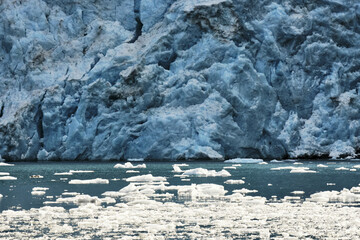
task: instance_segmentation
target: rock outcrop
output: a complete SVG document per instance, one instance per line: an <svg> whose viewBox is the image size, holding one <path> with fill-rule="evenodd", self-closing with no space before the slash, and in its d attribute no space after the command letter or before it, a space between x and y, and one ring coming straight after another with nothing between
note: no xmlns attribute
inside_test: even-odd
<svg viewBox="0 0 360 240"><path fill-rule="evenodd" d="M224 159L238 157L268 158L305 157L356 157L359 151L360 119L360 3L352 0L291 1L215 0L122 0L118 1L2 0L0 7L0 155L7 160L115 160L135 158L171 160L186 159Z"/></svg>

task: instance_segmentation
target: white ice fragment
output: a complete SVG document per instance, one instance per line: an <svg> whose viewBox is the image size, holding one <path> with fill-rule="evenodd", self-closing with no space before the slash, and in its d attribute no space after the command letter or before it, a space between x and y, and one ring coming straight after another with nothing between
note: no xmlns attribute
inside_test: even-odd
<svg viewBox="0 0 360 240"><path fill-rule="evenodd" d="M317 172L313 170L309 170L305 168L296 168L298 169L293 169L289 172L292 173L317 173Z"/></svg>
<svg viewBox="0 0 360 240"><path fill-rule="evenodd" d="M147 174L147 175L134 176L126 179L127 182L161 182L166 181L166 178L164 177L158 176L160 177L155 177L151 174Z"/></svg>
<svg viewBox="0 0 360 240"><path fill-rule="evenodd" d="M196 169L191 169L187 170L182 174L187 176L204 177L228 177L232 175L228 172L229 171L223 170L217 172L214 170L209 170L202 168L194 168Z"/></svg>
<svg viewBox="0 0 360 240"><path fill-rule="evenodd" d="M0 200L3 196L2 193L1 195L0 193Z"/></svg>
<svg viewBox="0 0 360 240"><path fill-rule="evenodd" d="M282 170L291 170L296 169L296 167L288 166L284 167L271 168L270 170L277 170L275 171Z"/></svg>
<svg viewBox="0 0 360 240"><path fill-rule="evenodd" d="M223 167L223 169L236 169L236 167L234 166L227 166Z"/></svg>
<svg viewBox="0 0 360 240"><path fill-rule="evenodd" d="M11 173L5 172L0 172L0 176L9 176L10 174Z"/></svg>
<svg viewBox="0 0 360 240"><path fill-rule="evenodd" d="M133 165L131 162L127 162L124 164L117 164L113 167L116 168L125 168L129 169L140 168L146 168L146 164Z"/></svg>
<svg viewBox="0 0 360 240"><path fill-rule="evenodd" d="M258 192L258 190L251 190L244 188L241 189L233 190L233 193L239 193L243 194L254 193Z"/></svg>
<svg viewBox="0 0 360 240"><path fill-rule="evenodd" d="M74 192L65 192L60 195L67 196L73 196L80 195L80 193Z"/></svg>
<svg viewBox="0 0 360 240"><path fill-rule="evenodd" d="M31 190L34 191L46 191L50 188L42 187L35 187Z"/></svg>
<svg viewBox="0 0 360 240"><path fill-rule="evenodd" d="M272 184L270 183L268 183L268 186L272 186Z"/></svg>
<svg viewBox="0 0 360 240"><path fill-rule="evenodd" d="M349 169L350 168L342 167L338 167L340 168L335 168L335 170L339 171L343 170L344 171L348 171Z"/></svg>
<svg viewBox="0 0 360 240"><path fill-rule="evenodd" d="M189 179L184 178L182 179L180 180L182 181L192 181Z"/></svg>
<svg viewBox="0 0 360 240"><path fill-rule="evenodd" d="M54 173L54 175L61 175L59 176L66 175L73 175L73 173L69 172L61 172L59 173Z"/></svg>
<svg viewBox="0 0 360 240"><path fill-rule="evenodd" d="M244 158L234 158L236 159L232 159L224 161L226 163L236 163L245 164L256 163L260 163L264 161L262 159L258 159Z"/></svg>
<svg viewBox="0 0 360 240"><path fill-rule="evenodd" d="M105 192L101 194L102 196L115 198L119 197L123 195L121 192L117 191L108 191L106 192Z"/></svg>
<svg viewBox="0 0 360 240"><path fill-rule="evenodd" d="M82 180L74 179L69 181L69 184L109 184L109 180L100 178L98 178L94 179Z"/></svg>
<svg viewBox="0 0 360 240"><path fill-rule="evenodd" d="M350 169L349 171L353 172L358 171L354 168Z"/></svg>
<svg viewBox="0 0 360 240"><path fill-rule="evenodd" d="M297 165L303 165L303 163L301 162L295 162L292 164Z"/></svg>
<svg viewBox="0 0 360 240"><path fill-rule="evenodd" d="M9 164L4 162L0 162L0 166L14 166L14 164Z"/></svg>
<svg viewBox="0 0 360 240"><path fill-rule="evenodd" d="M45 195L46 192L44 191L32 191L31 194L33 195L40 196Z"/></svg>
<svg viewBox="0 0 360 240"><path fill-rule="evenodd" d="M267 162L263 161L264 162L260 162L257 164L264 165L269 164Z"/></svg>
<svg viewBox="0 0 360 240"><path fill-rule="evenodd" d="M327 168L329 166L322 164L318 164L317 167L323 168Z"/></svg>
<svg viewBox="0 0 360 240"><path fill-rule="evenodd" d="M100 205L102 201L97 197L92 196L84 194L85 195L77 195L73 197L62 198L58 198L56 201L56 203L70 204L78 205L82 205L90 203L92 203L96 205Z"/></svg>
<svg viewBox="0 0 360 240"><path fill-rule="evenodd" d="M30 178L38 178L40 179L45 178L41 175L31 175Z"/></svg>
<svg viewBox="0 0 360 240"><path fill-rule="evenodd" d="M70 170L69 173L92 173L95 171L91 170Z"/></svg>
<svg viewBox="0 0 360 240"><path fill-rule="evenodd" d="M140 173L140 171L134 170L127 170L126 173Z"/></svg>
<svg viewBox="0 0 360 240"><path fill-rule="evenodd" d="M12 176L2 176L1 178L0 176L0 180L17 180L17 178Z"/></svg>
<svg viewBox="0 0 360 240"><path fill-rule="evenodd" d="M284 162L279 160L273 159L275 160L271 160L270 163L282 163Z"/></svg>
<svg viewBox="0 0 360 240"><path fill-rule="evenodd" d="M294 191L290 193L293 193L291 194L298 195L302 195L306 192L302 191Z"/></svg>
<svg viewBox="0 0 360 240"><path fill-rule="evenodd" d="M350 192L360 194L360 187L352 187L350 190Z"/></svg>
<svg viewBox="0 0 360 240"><path fill-rule="evenodd" d="M327 186L333 186L337 184L335 183L327 183L326 182Z"/></svg>
<svg viewBox="0 0 360 240"><path fill-rule="evenodd" d="M198 184L200 185L194 184L189 185L191 186L178 186L178 196L180 199L183 198L190 199L194 200L199 198L203 199L212 198L218 198L224 196L227 191L226 191L222 185L212 184Z"/></svg>
<svg viewBox="0 0 360 240"><path fill-rule="evenodd" d="M354 165L353 168L360 168L360 165Z"/></svg>
<svg viewBox="0 0 360 240"><path fill-rule="evenodd" d="M171 172L179 173L184 171L180 168L179 164L174 164L173 167L173 171Z"/></svg>
<svg viewBox="0 0 360 240"><path fill-rule="evenodd" d="M306 199L313 202L321 202L338 203L336 202L343 203L359 203L360 201L360 194L356 194L358 193L356 191L357 189L354 190L356 193L352 192L348 189L344 188L344 189L339 192L340 191L326 191L320 192L310 195L310 199Z"/></svg>
<svg viewBox="0 0 360 240"><path fill-rule="evenodd" d="M243 184L246 182L242 180L234 180L230 179L226 181L223 183L228 184Z"/></svg>

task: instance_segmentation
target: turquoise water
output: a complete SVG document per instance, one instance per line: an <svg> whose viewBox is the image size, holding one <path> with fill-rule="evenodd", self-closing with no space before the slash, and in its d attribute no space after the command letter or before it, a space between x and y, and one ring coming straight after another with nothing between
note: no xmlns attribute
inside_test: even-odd
<svg viewBox="0 0 360 240"><path fill-rule="evenodd" d="M275 163L270 163L266 165L252 164L243 164L235 169L225 169L232 175L228 177L189 177L190 181L183 181L172 172L174 162L146 162L146 169L132 169L140 173L126 173L126 169L113 168L116 163L110 162L51 162L17 163L13 166L0 166L0 172L8 172L12 176L17 177L17 180L0 180L0 193L3 197L0 201L0 211L11 209L26 209L43 207L45 201L53 201L66 191L100 197L105 191L118 191L129 184L124 179L132 176L149 174L166 177L170 185L185 185L207 183L223 185L230 195L234 189L246 188L259 191L248 195L265 197L269 199L275 195L280 199L286 196L292 196L292 191L305 191L301 198L307 198L312 194L320 191L335 190L339 191L345 188L350 188L356 186L360 183L360 168L356 171L342 170L334 170L339 167L352 168L360 162L323 162L319 161L313 162L304 161L302 165L295 165L291 162ZM196 168L202 168L219 171L230 164L219 162L186 162L190 166L180 168L184 170ZM110 184L68 184L71 179L94 179L96 178L108 179ZM285 166L300 167L308 167L317 173L290 173L290 170L281 170L275 171L270 169ZM58 176L53 173L66 172L71 170L92 170L94 173L75 173L69 176ZM49 188L43 196L34 196L30 194L34 187L44 187ZM246 184L223 184L227 179L243 179ZM30 178L31 175L40 175L44 178ZM326 164L327 168L316 167L319 164ZM176 191L174 191L175 197L171 200L177 202ZM70 208L73 206L65 205L63 207Z"/></svg>

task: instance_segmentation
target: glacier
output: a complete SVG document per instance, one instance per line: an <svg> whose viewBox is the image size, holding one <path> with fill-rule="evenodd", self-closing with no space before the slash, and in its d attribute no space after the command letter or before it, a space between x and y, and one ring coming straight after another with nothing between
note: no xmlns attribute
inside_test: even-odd
<svg viewBox="0 0 360 240"><path fill-rule="evenodd" d="M0 154L6 161L51 160L122 160L126 159L167 160L254 158L270 159L279 158L355 158L359 155L360 115L360 2L353 0L262 0L109 0L105 1L35 0L1 0L0 6Z"/></svg>

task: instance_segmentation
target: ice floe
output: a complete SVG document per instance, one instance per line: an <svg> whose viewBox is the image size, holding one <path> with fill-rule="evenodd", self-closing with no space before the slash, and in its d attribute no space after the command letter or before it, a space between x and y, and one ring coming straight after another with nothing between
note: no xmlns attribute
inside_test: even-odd
<svg viewBox="0 0 360 240"><path fill-rule="evenodd" d="M298 195L302 195L306 192L302 191L294 191L290 193L293 193L291 194Z"/></svg>
<svg viewBox="0 0 360 240"><path fill-rule="evenodd" d="M322 168L327 168L329 166L322 164L318 164L317 167Z"/></svg>
<svg viewBox="0 0 360 240"><path fill-rule="evenodd" d="M166 177L162 177L160 176L156 177L151 174L147 174L145 175L135 176L127 178L126 181L129 182L161 182L166 181Z"/></svg>
<svg viewBox="0 0 360 240"><path fill-rule="evenodd" d="M244 158L236 158L234 159L230 159L223 162L228 163L236 163L245 164L256 163L260 163L264 161L262 159L258 159Z"/></svg>
<svg viewBox="0 0 360 240"><path fill-rule="evenodd" d="M335 170L340 171L347 171L351 169L344 167L338 167L340 168L335 168Z"/></svg>
<svg viewBox="0 0 360 240"><path fill-rule="evenodd" d="M246 182L242 180L234 180L230 179L228 180L227 180L223 183L228 184L243 184Z"/></svg>
<svg viewBox="0 0 360 240"><path fill-rule="evenodd" d="M73 173L69 172L60 172L58 173L54 173L54 175L58 175L62 176L65 175L63 176L69 175L73 175Z"/></svg>
<svg viewBox="0 0 360 240"><path fill-rule="evenodd" d="M200 177L228 177L232 175L227 171L223 169L223 170L217 172L214 170L210 170L202 168L194 168L196 169L191 169L184 171L185 172L181 175Z"/></svg>
<svg viewBox="0 0 360 240"><path fill-rule="evenodd" d="M69 173L92 173L95 171L91 170L70 170Z"/></svg>
<svg viewBox="0 0 360 240"><path fill-rule="evenodd" d="M40 196L45 195L46 191L50 188L42 187L34 187L32 190L31 195L38 196Z"/></svg>
<svg viewBox="0 0 360 240"><path fill-rule="evenodd" d="M0 176L0 180L17 180L17 178L12 176Z"/></svg>
<svg viewBox="0 0 360 240"><path fill-rule="evenodd" d="M6 162L0 162L0 166L14 166L14 164L4 163Z"/></svg>
<svg viewBox="0 0 360 240"><path fill-rule="evenodd" d="M10 174L11 173L5 172L0 172L0 176L9 176Z"/></svg>
<svg viewBox="0 0 360 240"><path fill-rule="evenodd" d="M97 179L90 179L84 180L74 179L69 181L69 184L109 184L109 180L100 178L95 178Z"/></svg>
<svg viewBox="0 0 360 240"><path fill-rule="evenodd" d="M146 164L133 165L131 162L127 162L124 164L120 164L120 163L115 165L114 168L124 168L128 169L141 168L146 168Z"/></svg>

